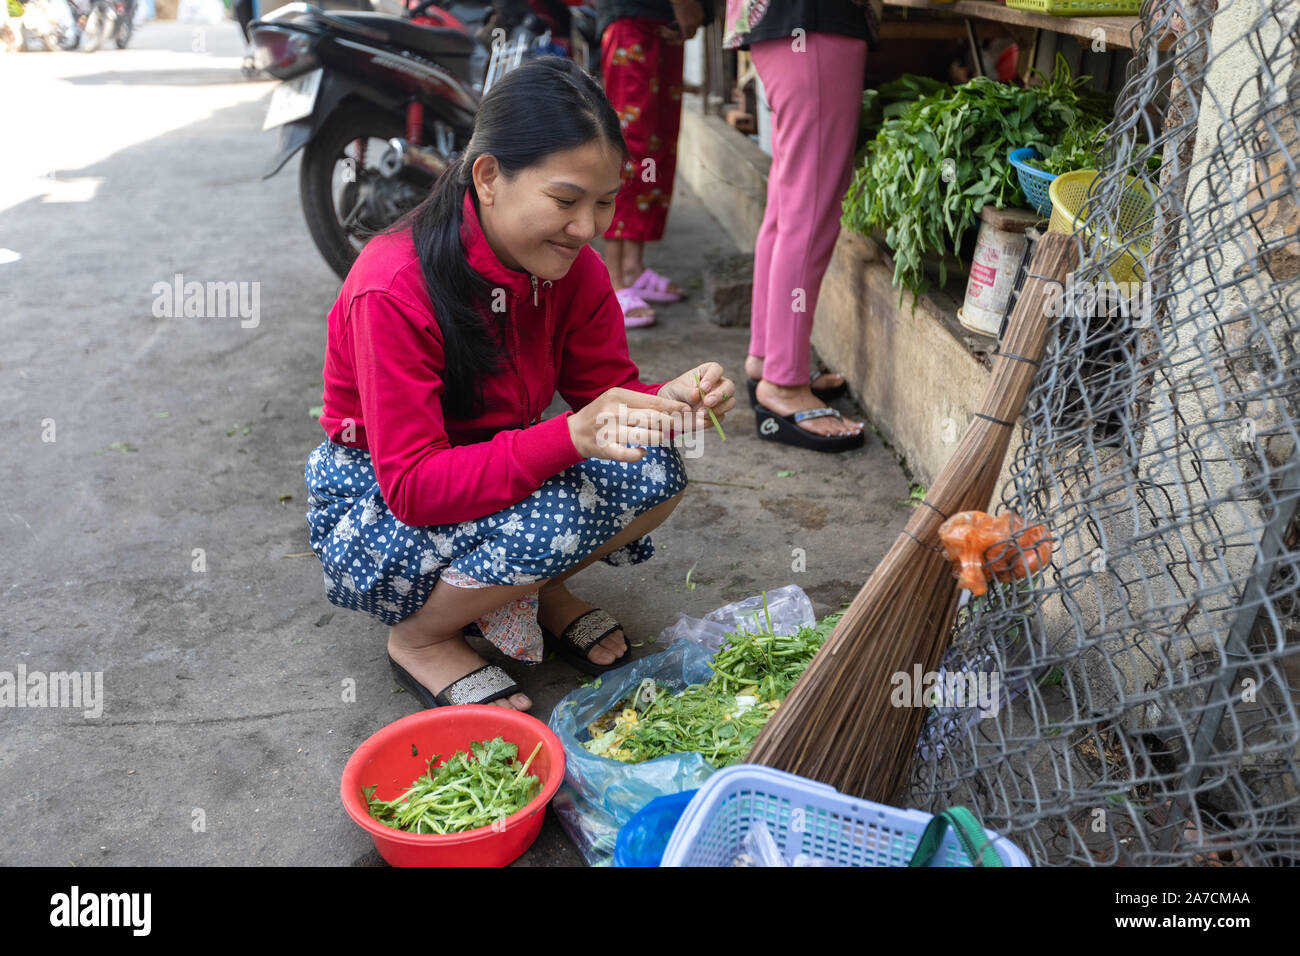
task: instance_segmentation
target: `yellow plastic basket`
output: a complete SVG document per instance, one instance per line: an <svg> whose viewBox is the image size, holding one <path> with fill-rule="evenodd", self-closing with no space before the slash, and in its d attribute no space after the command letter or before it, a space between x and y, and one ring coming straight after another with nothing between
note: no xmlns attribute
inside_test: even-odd
<svg viewBox="0 0 1300 956"><path fill-rule="evenodd" d="M1127 177L1126 190L1120 202L1118 232L1115 236L1090 225L1088 205L1092 200L1090 193L1100 173L1096 170L1078 170L1062 174L1052 181L1049 189L1052 211L1049 228L1053 232L1071 234L1081 227L1086 247L1106 255L1122 249L1122 253L1107 270L1116 283L1144 279L1143 271L1137 263L1135 251L1143 255L1149 252L1149 236L1154 200L1144 185L1133 176Z"/></svg>
<svg viewBox="0 0 1300 956"><path fill-rule="evenodd" d="M1141 0L1006 0L1006 7L1057 16L1100 16L1135 15L1140 12Z"/></svg>

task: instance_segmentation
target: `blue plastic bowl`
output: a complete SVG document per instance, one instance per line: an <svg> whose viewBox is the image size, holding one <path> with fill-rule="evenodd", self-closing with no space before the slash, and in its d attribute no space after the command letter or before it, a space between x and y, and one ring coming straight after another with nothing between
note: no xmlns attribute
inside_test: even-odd
<svg viewBox="0 0 1300 956"><path fill-rule="evenodd" d="M619 831L613 858L613 865L620 867L658 867L677 823L697 791L692 790L656 797L632 817Z"/></svg>
<svg viewBox="0 0 1300 956"><path fill-rule="evenodd" d="M1057 175L1047 173L1028 164L1027 160L1041 158L1039 153L1034 147L1022 147L1009 152L1009 161L1017 171L1020 188L1040 215L1050 218L1052 207L1048 188Z"/></svg>

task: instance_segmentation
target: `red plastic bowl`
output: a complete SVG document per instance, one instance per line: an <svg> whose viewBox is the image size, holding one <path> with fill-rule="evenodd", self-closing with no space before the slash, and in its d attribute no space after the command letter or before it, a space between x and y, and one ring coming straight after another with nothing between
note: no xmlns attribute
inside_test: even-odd
<svg viewBox="0 0 1300 956"><path fill-rule="evenodd" d="M560 740L543 722L525 713L493 705L459 705L424 710L387 725L362 743L344 766L340 791L344 807L353 820L372 836L377 851L392 866L505 866L521 856L535 840L544 821L545 809L563 781L566 760ZM468 752L472 741L487 741L499 736L518 746L518 759L525 762L540 740L543 746L528 771L542 781L542 791L529 804L496 825L455 834L413 834L394 829L370 818L362 788L376 785L375 798L389 801L401 795L427 770L429 758L438 753L444 761L457 752Z"/></svg>

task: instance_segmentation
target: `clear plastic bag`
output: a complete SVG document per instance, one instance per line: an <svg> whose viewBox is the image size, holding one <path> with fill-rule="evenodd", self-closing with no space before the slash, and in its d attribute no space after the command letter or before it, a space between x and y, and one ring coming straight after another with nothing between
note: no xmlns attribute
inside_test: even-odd
<svg viewBox="0 0 1300 956"><path fill-rule="evenodd" d="M581 687L563 698L554 708L548 724L564 745L566 757L565 780L551 805L569 836L590 865L606 865L611 861L619 829L655 797L697 788L715 771L698 752L669 755L633 765L590 753L582 744L589 739L586 726L610 710L617 702L630 695L647 677L675 691L712 678L711 660L727 633L743 630L753 632L766 629L769 614L773 633L795 633L798 628L816 624L811 602L799 586L791 585L767 592L767 615L760 595L725 606L698 620L679 613L678 620L660 635L659 643L669 643L667 649L605 675L598 686Z"/></svg>
<svg viewBox="0 0 1300 956"><path fill-rule="evenodd" d="M742 867L833 867L839 864L801 852L795 855L791 861L787 861L772 831L764 823L757 823L746 832L742 845L742 849L731 865Z"/></svg>
<svg viewBox="0 0 1300 956"><path fill-rule="evenodd" d="M767 630L767 620L770 615L772 634L795 634L800 627L814 627L816 620L811 601L798 585L787 586L766 592L766 609L763 594L724 606L698 620L679 613L676 621L666 629L660 637L660 643L670 643L684 637L703 646L714 653L720 648L726 634L741 631L756 633Z"/></svg>

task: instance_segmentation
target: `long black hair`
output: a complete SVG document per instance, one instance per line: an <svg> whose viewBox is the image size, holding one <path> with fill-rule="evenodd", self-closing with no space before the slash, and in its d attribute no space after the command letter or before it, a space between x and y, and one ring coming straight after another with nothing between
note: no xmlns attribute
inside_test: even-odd
<svg viewBox="0 0 1300 956"><path fill-rule="evenodd" d="M524 63L495 83L479 105L471 138L461 155L439 176L426 200L384 232L411 229L434 314L442 333L445 361L443 411L448 418L475 418L483 409L482 377L500 369L498 350L485 323L491 292L490 283L470 266L460 237L466 188L478 209L471 169L480 155L492 155L507 179L559 152L602 140L622 154L625 164L630 158L617 115L598 82L572 60L547 55Z"/></svg>

